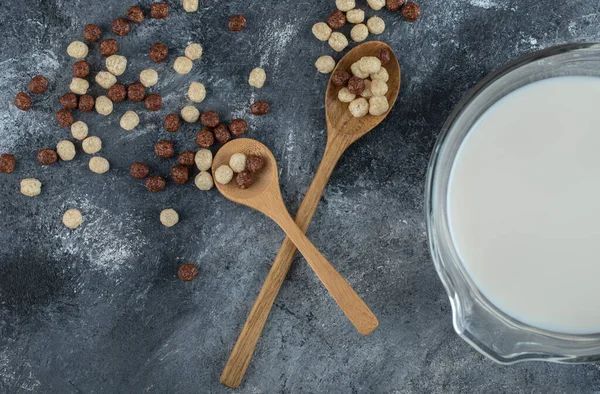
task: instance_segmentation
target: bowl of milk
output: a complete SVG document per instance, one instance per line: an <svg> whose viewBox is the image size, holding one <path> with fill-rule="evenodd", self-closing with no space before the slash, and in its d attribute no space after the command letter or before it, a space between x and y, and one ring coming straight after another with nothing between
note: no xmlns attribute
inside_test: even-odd
<svg viewBox="0 0 600 394"><path fill-rule="evenodd" d="M534 360L565 362L588 362L600 360L600 43L562 45L537 52L508 64L481 81L462 99L445 124L434 149L428 172L426 196L426 211L430 249L434 263L451 301L453 312L453 324L457 333L480 352L500 363Z"/></svg>

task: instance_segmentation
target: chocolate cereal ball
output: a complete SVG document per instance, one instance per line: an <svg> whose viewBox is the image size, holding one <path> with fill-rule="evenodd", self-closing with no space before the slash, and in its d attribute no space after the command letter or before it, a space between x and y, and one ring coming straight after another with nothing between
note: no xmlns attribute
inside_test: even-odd
<svg viewBox="0 0 600 394"><path fill-rule="evenodd" d="M25 111L29 111L30 107L31 109L32 100L29 95L23 92L19 92L16 96L14 100L14 105L19 109Z"/></svg>
<svg viewBox="0 0 600 394"><path fill-rule="evenodd" d="M136 102L140 102L144 100L146 92L145 87L139 82L134 82L128 86L127 92L127 96L130 101Z"/></svg>
<svg viewBox="0 0 600 394"><path fill-rule="evenodd" d="M345 71L340 70L335 72L332 76L332 82L335 86L342 87L340 86L345 86L349 79L350 79L351 75L346 71Z"/></svg>
<svg viewBox="0 0 600 394"><path fill-rule="evenodd" d="M79 111L84 112L91 112L94 108L95 104L95 100L94 97L88 94L84 94L79 97L79 102L78 107Z"/></svg>
<svg viewBox="0 0 600 394"><path fill-rule="evenodd" d="M118 42L114 39L107 39L102 41L99 45L99 50L102 56L107 57L111 56L117 53L119 49Z"/></svg>
<svg viewBox="0 0 600 394"><path fill-rule="evenodd" d="M246 161L246 169L251 172L254 173L261 171L264 166L264 160L262 157L254 155L248 155Z"/></svg>
<svg viewBox="0 0 600 394"><path fill-rule="evenodd" d="M4 173L9 174L13 172L16 164L16 161L14 155L10 154L1 154L0 157L0 172Z"/></svg>
<svg viewBox="0 0 600 394"><path fill-rule="evenodd" d="M102 32L100 27L94 24L87 24L84 28L84 35L85 39L91 42L97 42L101 37Z"/></svg>
<svg viewBox="0 0 600 394"><path fill-rule="evenodd" d="M159 176L151 176L149 177L148 177L145 184L147 189L152 192L159 192L165 189L166 183L165 179Z"/></svg>
<svg viewBox="0 0 600 394"><path fill-rule="evenodd" d="M189 172L187 167L180 165L172 167L171 174L173 181L177 184L183 184L187 182L189 178Z"/></svg>
<svg viewBox="0 0 600 394"><path fill-rule="evenodd" d="M118 36L124 36L128 34L130 30L130 26L128 21L126 19L122 18L116 18L112 23L112 31Z"/></svg>
<svg viewBox="0 0 600 394"><path fill-rule="evenodd" d="M47 90L49 83L47 79L43 76L39 75L34 77L33 77L28 86L30 92L34 94L41 94L45 92Z"/></svg>
<svg viewBox="0 0 600 394"><path fill-rule="evenodd" d="M204 130L199 131L196 136L196 142L199 147L204 148L208 148L214 144L215 139L213 134L210 130L206 129L202 129Z"/></svg>
<svg viewBox="0 0 600 394"><path fill-rule="evenodd" d="M149 55L149 56L153 62L158 63L162 62L163 61L167 58L168 54L168 46L159 42L158 42L154 44L153 44L150 50Z"/></svg>
<svg viewBox="0 0 600 394"><path fill-rule="evenodd" d="M266 100L260 100L260 101L253 103L250 107L251 113L259 116L267 114L270 110L270 106Z"/></svg>
<svg viewBox="0 0 600 394"><path fill-rule="evenodd" d="M63 127L67 127L71 126L74 122L75 121L73 116L71 112L65 109L62 109L56 113L56 119L60 126Z"/></svg>
<svg viewBox="0 0 600 394"><path fill-rule="evenodd" d="M164 124L164 128L165 128L167 132L177 132L180 126L180 120L178 115L176 114L169 114L165 117Z"/></svg>
<svg viewBox="0 0 600 394"><path fill-rule="evenodd" d="M195 264L183 264L178 270L178 277L183 281L192 281L197 275L199 271Z"/></svg>
<svg viewBox="0 0 600 394"><path fill-rule="evenodd" d="M58 99L60 103L63 108L70 111L75 110L78 106L78 100L77 96L73 93L67 93L65 94Z"/></svg>
<svg viewBox="0 0 600 394"><path fill-rule="evenodd" d="M345 25L346 23L346 18L344 13L339 10L334 10L336 11L332 12L328 18L327 23L331 28L332 29L339 29Z"/></svg>
<svg viewBox="0 0 600 394"><path fill-rule="evenodd" d="M194 166L195 162L195 152L191 151L187 151L180 153L178 157L178 161L180 165L188 167Z"/></svg>
<svg viewBox="0 0 600 394"><path fill-rule="evenodd" d="M394 12L399 10L405 3L405 0L386 0L386 8L390 11Z"/></svg>
<svg viewBox="0 0 600 394"><path fill-rule="evenodd" d="M347 88L350 92L354 94L359 95L364 91L365 87L365 83L363 79L355 76L354 76L349 79Z"/></svg>
<svg viewBox="0 0 600 394"><path fill-rule="evenodd" d="M108 93L107 91L107 96L111 101L116 102L123 102L127 97L127 90L124 85L120 84L115 84L109 88Z"/></svg>
<svg viewBox="0 0 600 394"><path fill-rule="evenodd" d="M376 54L375 56L380 60L382 66L387 64L391 60L391 56L389 51L386 49L380 49Z"/></svg>
<svg viewBox="0 0 600 394"><path fill-rule="evenodd" d="M90 67L88 62L84 60L80 60L80 61L75 62L72 67L74 76L77 78L85 78L89 76L90 72Z"/></svg>
<svg viewBox="0 0 600 394"><path fill-rule="evenodd" d="M144 21L145 18L144 15L142 8L138 6L133 6L131 7L130 7L126 15L128 20L133 23L138 24Z"/></svg>
<svg viewBox="0 0 600 394"><path fill-rule="evenodd" d="M210 110L209 111L205 111L201 116L200 118L200 122L203 126L208 127L215 127L220 123L220 119L218 114L214 111Z"/></svg>
<svg viewBox="0 0 600 394"><path fill-rule="evenodd" d="M137 179L143 179L147 177L149 173L149 167L143 163L139 162L136 162L132 164L130 168L130 172L131 176Z"/></svg>
<svg viewBox="0 0 600 394"><path fill-rule="evenodd" d="M221 123L216 126L213 131L214 133L215 138L219 143L224 144L228 142L231 138L231 135L229 130L227 126L226 125Z"/></svg>
<svg viewBox="0 0 600 394"><path fill-rule="evenodd" d="M156 94L149 94L145 99L145 107L150 111L157 111L161 109L162 105L162 99L160 95Z"/></svg>
<svg viewBox="0 0 600 394"><path fill-rule="evenodd" d="M173 157L175 153L174 151L174 147L172 142L164 140L161 140L156 143L154 148L155 152L156 155L161 158L169 158Z"/></svg>
<svg viewBox="0 0 600 394"><path fill-rule="evenodd" d="M150 16L155 19L164 19L168 17L169 13L169 8L167 3L155 3L151 5L150 14Z"/></svg>
<svg viewBox="0 0 600 394"><path fill-rule="evenodd" d="M254 178L252 174L248 171L244 171L236 174L235 179L236 185L241 189L247 189L252 186L254 182Z"/></svg>
<svg viewBox="0 0 600 394"><path fill-rule="evenodd" d="M240 14L241 15L236 15L231 17L228 23L228 26L231 31L239 32L239 31L243 30L246 26L247 21L245 16Z"/></svg>
<svg viewBox="0 0 600 394"><path fill-rule="evenodd" d="M54 163L58 160L58 156L56 152L54 150L46 148L47 149L43 149L38 153L37 158L37 160L40 164L45 165L49 165Z"/></svg>
<svg viewBox="0 0 600 394"><path fill-rule="evenodd" d="M247 132L248 130L248 126L246 122L242 119L236 119L232 120L229 126L230 131L232 135L236 136L240 136Z"/></svg>
<svg viewBox="0 0 600 394"><path fill-rule="evenodd" d="M407 21L411 22L415 22L421 16L421 12L420 8L416 3L412 2L407 2L401 9L401 14Z"/></svg>

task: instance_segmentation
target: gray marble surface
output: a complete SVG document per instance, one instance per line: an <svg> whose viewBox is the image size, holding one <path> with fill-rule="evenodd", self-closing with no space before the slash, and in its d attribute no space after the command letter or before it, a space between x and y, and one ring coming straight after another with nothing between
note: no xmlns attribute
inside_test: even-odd
<svg viewBox="0 0 600 394"><path fill-rule="evenodd" d="M19 163L14 175L0 174L0 393L231 393L218 382L219 375L284 236L265 216L227 201L216 192L199 192L192 183L152 194L128 175L128 167L135 159L147 162L155 173L166 175L174 162L154 158L152 144L163 137L175 141L177 150L194 149L195 125L185 125L179 133L168 136L161 126L163 116L186 105L185 90L192 79L206 84L209 96L199 109L215 109L226 119L244 116L251 126L248 135L267 144L278 159L284 198L291 211L296 210L321 158L326 138L323 100L327 76L318 74L313 65L316 57L333 52L309 33L313 23L324 20L334 7L334 1L202 1L198 13L185 14L179 0L171 2L171 15L167 21L148 20L119 41L130 67L121 80L128 83L151 64L146 54L152 42L161 41L171 46L170 62L156 66L161 78L155 90L164 96L164 110L152 114L131 103L118 104L112 116L78 114L104 142L103 154L112 164L111 172L101 176L87 170L88 157L80 151L74 161L44 168L35 161L36 152L70 136L68 129L59 129L54 120L58 96L68 90L71 60L64 51L71 40L82 39L82 26L93 21L108 31L112 20L124 14L133 1L5 0L0 3L0 152L13 152ZM596 1L569 1L434 0L422 2L423 18L413 25L384 10L378 12L388 27L378 38L391 44L402 63L402 87L398 103L384 123L349 149L335 170L308 235L379 316L381 326L369 337L361 337L351 326L302 259L297 258L277 300L239 393L491 393L587 393L600 391L600 369L596 366L529 363L501 367L481 356L453 332L449 302L428 255L423 209L425 174L430 152L443 122L460 97L483 76L516 56L560 43L599 40L600 3ZM11 105L14 96L36 74L46 75L52 83L48 93L34 99L33 111L24 114ZM200 42L206 52L188 76L173 73L171 63L190 41ZM35 176L43 182L43 194L33 199L19 195L19 180ZM62 212L74 206L83 212L84 224L74 232L61 225ZM138 107L143 122L134 132L119 129L119 115ZM264 66L269 78L263 90L252 90L245 81L254 66ZM175 277L179 264L196 263L201 273L194 282L184 283ZM169 206L181 214L181 222L171 230L159 225L158 213ZM248 103L263 98L272 102L272 113L259 119L248 114ZM238 34L227 31L227 19L236 12L248 15L248 29ZM89 58L96 72L102 66L96 45L92 45Z"/></svg>

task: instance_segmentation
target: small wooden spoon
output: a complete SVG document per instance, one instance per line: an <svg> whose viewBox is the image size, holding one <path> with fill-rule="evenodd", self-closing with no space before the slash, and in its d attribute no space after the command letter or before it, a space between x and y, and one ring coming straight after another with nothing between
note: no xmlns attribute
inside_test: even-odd
<svg viewBox="0 0 600 394"><path fill-rule="evenodd" d="M300 251L323 284L327 289L351 322L361 334L366 335L377 327L378 321L365 303L337 271L321 254L298 227L286 209L280 191L276 161L270 150L261 143L255 140L240 137L226 144L217 153L213 162L213 175L219 166L229 163L231 156L236 153L243 153L247 155L256 155L264 159L265 165L261 172L257 174L255 183L249 188L244 190L237 187L234 180L225 185L216 182L218 190L227 198L237 203L247 206L265 214L279 225Z"/></svg>
<svg viewBox="0 0 600 394"><path fill-rule="evenodd" d="M328 133L327 143L321 163L297 213L295 221L300 229L306 232L330 177L340 157L350 145L381 123L393 106L399 93L401 76L398 61L393 51L386 43L371 41L357 46L347 53L339 62L334 72L338 70L350 71L350 66L364 56L375 56L380 49L386 49L391 55L391 61L384 66L389 74L387 97L390 105L389 111L379 116L368 115L360 118L354 118L348 110L348 104L340 102L337 98L338 88L330 80L327 88L325 102ZM292 241L287 237L283 243L251 311L220 378L220 383L235 389L240 385L272 306L290 268L296 249Z"/></svg>

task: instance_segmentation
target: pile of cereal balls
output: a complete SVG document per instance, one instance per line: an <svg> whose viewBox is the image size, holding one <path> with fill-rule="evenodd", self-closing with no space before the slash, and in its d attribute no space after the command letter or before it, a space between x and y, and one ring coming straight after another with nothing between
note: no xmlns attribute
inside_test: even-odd
<svg viewBox="0 0 600 394"><path fill-rule="evenodd" d="M263 158L257 155L247 155L243 153L234 153L229 160L229 165L222 165L217 168L214 175L215 181L223 185L228 184L235 178L236 185L241 189L249 189L255 182L255 177L263 168L265 164Z"/></svg>

